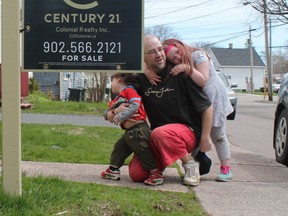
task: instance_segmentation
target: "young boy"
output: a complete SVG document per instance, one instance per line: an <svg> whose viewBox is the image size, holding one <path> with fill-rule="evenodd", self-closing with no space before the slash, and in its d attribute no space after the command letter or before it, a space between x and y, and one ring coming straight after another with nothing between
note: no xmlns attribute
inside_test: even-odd
<svg viewBox="0 0 288 216"><path fill-rule="evenodd" d="M152 152L151 153L149 142L151 131L146 121L146 114L140 97L132 85L135 81L135 77L133 74L123 73L118 73L111 76L112 81L111 86L112 92L118 96L109 103L109 109L103 113L106 120L108 111L112 111L113 118L112 123L117 125L120 124L121 128L126 131L119 140L115 144L111 155L109 168L108 168L100 174L102 178L114 180L120 180L120 169L123 165L126 159L133 151L141 162L143 169L150 171L150 177L144 181L145 184L150 185L159 185L163 183L163 177L161 172L157 168ZM124 111L117 113L116 108L123 103L127 103L130 105ZM135 118L133 114L137 114Z"/></svg>

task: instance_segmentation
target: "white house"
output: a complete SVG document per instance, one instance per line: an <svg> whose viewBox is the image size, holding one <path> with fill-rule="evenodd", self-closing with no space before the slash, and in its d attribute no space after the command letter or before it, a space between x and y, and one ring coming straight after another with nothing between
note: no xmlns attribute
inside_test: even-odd
<svg viewBox="0 0 288 216"><path fill-rule="evenodd" d="M251 73L250 52L250 48L238 49L240 48L234 49L232 45L233 44L229 44L229 48L210 48L208 52L212 59L214 63L216 69L224 73L227 77L230 83L237 83L238 87L235 89L244 90L250 90L251 82ZM264 63L254 48L253 51L253 77L254 89L257 90L264 86L264 82L266 67Z"/></svg>

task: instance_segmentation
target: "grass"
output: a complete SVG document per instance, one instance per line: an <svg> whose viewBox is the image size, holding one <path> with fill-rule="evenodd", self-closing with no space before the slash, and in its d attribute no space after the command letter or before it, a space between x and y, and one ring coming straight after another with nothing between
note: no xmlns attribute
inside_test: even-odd
<svg viewBox="0 0 288 216"><path fill-rule="evenodd" d="M193 190L191 189L186 193L180 193L107 186L88 183L80 183L61 180L56 177L45 177L41 176L33 177L27 177L23 172L22 183L22 197L11 196L3 191L2 184L2 178L0 175L0 215L6 216L44 216L49 215L90 216L94 215L105 216L134 216L132 215L143 216L152 215L183 216L190 215L194 216L207 215L198 203ZM99 164L109 164L110 155L115 142L124 132L119 128L64 125L50 125L22 124L22 160L36 161ZM82 114L87 112L83 111L79 102L56 102L40 97L32 99L38 103L33 103L32 111L45 113L50 109L51 113L69 113ZM100 110L102 105L90 103L87 107L91 105ZM37 111L35 108L36 104L42 111ZM124 164L128 164L131 157L129 157ZM2 154L2 146L0 146L0 157ZM2 126L0 123L0 131L2 131ZM2 141L2 133L0 133L0 137Z"/></svg>
<svg viewBox="0 0 288 216"><path fill-rule="evenodd" d="M249 94L251 93L249 91L235 90L234 90L236 93ZM258 91L260 90L255 90L253 94L256 95L262 95L264 98L264 92ZM273 93L273 96L278 96L278 93ZM268 97L268 92L266 92L266 97Z"/></svg>
<svg viewBox="0 0 288 216"><path fill-rule="evenodd" d="M40 92L36 92L32 94L25 98L25 102L30 103L34 104L33 105L32 109L21 110L23 111L21 112L28 113L36 113L57 114L83 114L102 115L104 110L108 109L108 104L103 102L101 103L84 102L64 101L54 101L48 98L47 96Z"/></svg>
<svg viewBox="0 0 288 216"><path fill-rule="evenodd" d="M22 154L23 160L35 161L80 163L101 164L109 164L110 153L116 140L122 136L123 132L120 128L98 127L63 125L40 125L42 126L31 124L22 124Z"/></svg>
<svg viewBox="0 0 288 216"><path fill-rule="evenodd" d="M123 188L112 187L92 184L87 184L64 181L54 177L47 178L41 177L23 178L23 193L22 197L11 197L0 190L0 214L10 216L45 216L56 215L62 213L61 215L77 216L90 216L94 215L105 216L127 216L131 215L144 216L156 216L160 215L183 216L196 216L205 215L197 203L197 199L192 191L187 193L177 193L139 189Z"/></svg>

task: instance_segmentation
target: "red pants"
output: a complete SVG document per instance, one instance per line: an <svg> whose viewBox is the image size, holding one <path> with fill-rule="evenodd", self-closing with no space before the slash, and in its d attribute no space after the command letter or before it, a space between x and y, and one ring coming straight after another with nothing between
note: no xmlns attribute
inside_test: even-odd
<svg viewBox="0 0 288 216"><path fill-rule="evenodd" d="M196 137L194 133L190 128L185 125L184 124L173 124L168 124L157 128L153 130L150 138L150 142L151 148L153 153L159 170L164 170L168 166L172 165L176 160L181 158L192 152L196 145ZM129 174L132 181L139 182L143 181L149 177L149 171L144 170L141 165L139 159L134 155L129 165Z"/></svg>

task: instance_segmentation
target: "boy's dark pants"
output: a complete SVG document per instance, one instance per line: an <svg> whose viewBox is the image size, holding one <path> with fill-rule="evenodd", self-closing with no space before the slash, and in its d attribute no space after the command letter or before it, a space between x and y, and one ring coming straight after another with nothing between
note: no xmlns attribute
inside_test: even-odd
<svg viewBox="0 0 288 216"><path fill-rule="evenodd" d="M110 164L118 167L119 169L124 163L126 158L134 152L137 156L141 162L143 169L148 170L156 169L157 167L152 153L150 147L149 142L151 131L147 123L145 122L141 122L126 130L120 139L115 143L113 151L111 155Z"/></svg>

